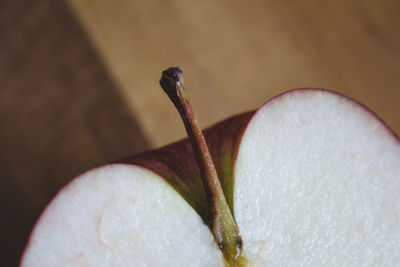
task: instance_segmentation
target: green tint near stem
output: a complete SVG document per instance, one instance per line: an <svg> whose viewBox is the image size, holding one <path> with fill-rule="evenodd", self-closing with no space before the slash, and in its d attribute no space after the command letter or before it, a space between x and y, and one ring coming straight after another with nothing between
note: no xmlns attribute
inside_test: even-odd
<svg viewBox="0 0 400 267"><path fill-rule="evenodd" d="M233 168L232 149L228 148L223 151L219 164L217 164L217 170L225 196L228 205L233 215L234 215L233 204Z"/></svg>

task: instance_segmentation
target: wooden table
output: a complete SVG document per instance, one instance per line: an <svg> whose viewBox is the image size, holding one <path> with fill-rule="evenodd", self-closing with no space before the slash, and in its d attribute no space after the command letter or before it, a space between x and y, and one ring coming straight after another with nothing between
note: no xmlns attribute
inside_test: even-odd
<svg viewBox="0 0 400 267"><path fill-rule="evenodd" d="M162 145L184 135L182 124L168 100L160 91L158 84L160 71L171 65L184 66L187 89L201 122L205 126L231 115L245 110L254 109L273 96L287 89L302 87L317 87L335 90L361 101L380 115L396 132L400 133L400 2L395 0L375 1L371 0L329 1L308 0L286 1L279 0L253 1L212 0L198 1L171 0L141 1L123 0L109 1L69 0L97 50L120 87L121 93L140 122L145 134L154 145Z"/></svg>
<svg viewBox="0 0 400 267"><path fill-rule="evenodd" d="M2 257L4 266L16 266L31 227L44 206L59 188L80 172L119 157L168 143L184 136L184 130L176 112L159 87L158 82L162 70L173 65L183 66L186 86L202 125L206 126L233 114L258 107L269 98L288 89L300 87L319 87L332 89L350 96L367 105L379 115L399 134L400 130L400 21L399 16L400 2L388 0L378 1L319 1L315 0L283 1L278 0L256 1L190 1L82 0L52 1L2 0L0 6L0 173Z"/></svg>

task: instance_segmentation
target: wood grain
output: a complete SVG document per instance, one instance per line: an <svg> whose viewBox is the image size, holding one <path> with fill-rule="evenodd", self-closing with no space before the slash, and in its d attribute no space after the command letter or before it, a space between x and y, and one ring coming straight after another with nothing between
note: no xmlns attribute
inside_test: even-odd
<svg viewBox="0 0 400 267"><path fill-rule="evenodd" d="M257 107L271 97L287 89L302 87L317 87L336 90L364 103L381 116L396 132L400 134L400 72L400 2L395 0L372 1L368 0L334 1L303 0L295 1L267 0L237 1L228 0L216 1L212 0L196 1L172 0L139 1L131 0L69 0L113 76L118 82L122 93L143 126L146 135L155 146L161 145L184 136L184 130L178 116L166 97L160 92L158 81L162 70L173 65L184 66L186 84L195 109L198 113L201 124L205 126L236 113Z"/></svg>
<svg viewBox="0 0 400 267"><path fill-rule="evenodd" d="M147 142L112 81L64 2L48 0L28 1L2 0L0 10L0 177L0 233L1 239L0 246L2 266L16 266L33 224L46 204L63 185L76 175L88 169L147 148Z"/></svg>

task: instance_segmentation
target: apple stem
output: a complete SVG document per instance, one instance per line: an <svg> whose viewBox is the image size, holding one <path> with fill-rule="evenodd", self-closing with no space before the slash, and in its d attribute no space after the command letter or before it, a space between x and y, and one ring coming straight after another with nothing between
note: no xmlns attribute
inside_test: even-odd
<svg viewBox="0 0 400 267"><path fill-rule="evenodd" d="M210 228L219 247L223 254L229 266L247 266L247 261L242 254L242 242L238 227L229 208L218 177L215 167L202 131L198 123L184 88L184 84L182 74L182 69L179 67L172 67L162 72L160 84L164 91L169 97L180 114L183 121L193 149L194 154L199 166L200 174L202 179L211 216L211 223Z"/></svg>

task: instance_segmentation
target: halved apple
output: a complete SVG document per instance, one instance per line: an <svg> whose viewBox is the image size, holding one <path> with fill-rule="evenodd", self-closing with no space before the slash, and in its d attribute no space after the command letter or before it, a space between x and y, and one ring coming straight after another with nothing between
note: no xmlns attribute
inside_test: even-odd
<svg viewBox="0 0 400 267"><path fill-rule="evenodd" d="M238 265L265 266L271 265L290 266L400 266L400 142L393 132L374 114L351 99L329 91L314 89L300 89L286 92L274 98L255 111L235 116L207 129L204 133L224 194L228 209L238 229L232 230L239 239L227 242L236 242L238 253L230 257L219 242L216 231L225 231L225 216L221 228L213 230L215 215L210 206L210 198L198 164L189 140L184 140L156 150L143 153L87 172L78 177L59 192L40 217L31 235L20 266L209 266Z"/></svg>

